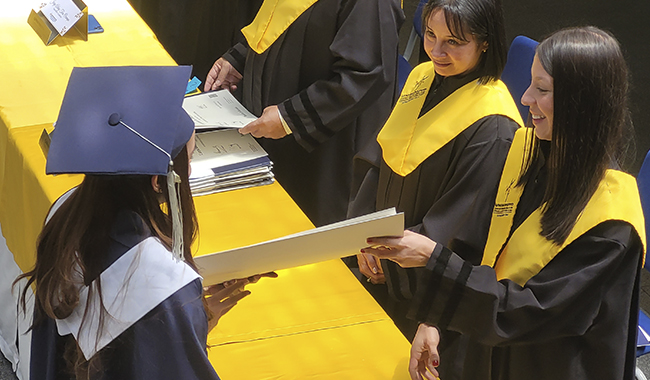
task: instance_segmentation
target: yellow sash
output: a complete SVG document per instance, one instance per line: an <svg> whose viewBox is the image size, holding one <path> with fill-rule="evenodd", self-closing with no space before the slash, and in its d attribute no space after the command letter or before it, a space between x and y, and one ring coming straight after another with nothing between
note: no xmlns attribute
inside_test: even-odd
<svg viewBox="0 0 650 380"><path fill-rule="evenodd" d="M482 265L494 266L498 280L509 279L522 286L542 269L565 247L595 226L607 220L620 220L631 224L641 238L645 250L645 224L635 178L625 173L615 170L607 170L605 177L579 217L573 229L566 240L562 245L558 245L541 236L541 206L536 210L516 229L496 262L499 251L508 238L516 208L523 191L522 187L515 186L519 178L526 145L526 133L533 139L533 128L525 128L517 131L509 152L504 168L497 195Z"/></svg>
<svg viewBox="0 0 650 380"><path fill-rule="evenodd" d="M279 36L305 11L318 1L316 0L265 0L252 23L245 27L241 30L249 45L256 53L261 54L276 41Z"/></svg>
<svg viewBox="0 0 650 380"><path fill-rule="evenodd" d="M408 77L400 97L389 118L380 132L377 139L382 148L384 160L393 171L402 176L406 176L427 158L456 137L471 125L485 116L497 114L507 116L523 127L523 122L519 112L506 86L500 81L481 86L475 81L467 84L451 94L423 116L418 117L433 81L435 73L432 61L417 66Z"/></svg>

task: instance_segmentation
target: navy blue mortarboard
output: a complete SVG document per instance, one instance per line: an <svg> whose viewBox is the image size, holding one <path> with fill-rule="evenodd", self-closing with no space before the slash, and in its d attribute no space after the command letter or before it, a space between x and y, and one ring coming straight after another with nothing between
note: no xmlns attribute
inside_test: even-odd
<svg viewBox="0 0 650 380"><path fill-rule="evenodd" d="M54 131L52 132L46 167L46 174L74 173L119 175L124 174L166 175L172 223L172 253L177 259L183 260L182 220L178 187L180 179L173 169L172 161L191 137L195 124L183 109L182 103L191 71L191 66L149 67L104 67L74 68L71 74Z"/></svg>
<svg viewBox="0 0 650 380"><path fill-rule="evenodd" d="M194 123L181 106L191 71L191 66L171 66L159 67L144 66L140 67L103 67L73 68L55 127L52 133L46 168L46 174L76 173L97 174L132 174L167 175L171 158L175 157L190 138L194 129Z"/></svg>

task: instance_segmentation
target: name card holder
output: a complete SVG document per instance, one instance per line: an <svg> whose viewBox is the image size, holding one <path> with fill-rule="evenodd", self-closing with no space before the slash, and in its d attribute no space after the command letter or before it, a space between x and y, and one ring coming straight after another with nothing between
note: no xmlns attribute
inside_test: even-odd
<svg viewBox="0 0 650 380"><path fill-rule="evenodd" d="M29 24L46 45L50 45L60 34L52 24L45 16L42 11L36 12L33 8L27 20ZM67 36L77 37L87 41L88 39L88 10L86 4L80 0L71 0L82 13L81 19L77 20L71 29L64 34Z"/></svg>

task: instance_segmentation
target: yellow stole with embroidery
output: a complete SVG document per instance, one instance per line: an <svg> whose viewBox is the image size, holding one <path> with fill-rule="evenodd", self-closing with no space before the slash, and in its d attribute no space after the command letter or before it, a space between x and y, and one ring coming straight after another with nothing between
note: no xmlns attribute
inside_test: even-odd
<svg viewBox="0 0 650 380"><path fill-rule="evenodd" d="M641 238L645 250L645 225L636 181L634 177L617 170L607 170L606 175L580 215L574 227L563 245L558 245L541 236L541 212L543 205L533 212L513 233L499 256L499 252L508 239L517 205L524 188L516 186L521 172L526 149L526 134L533 139L533 128L522 128L516 132L503 171L498 190L482 264L494 267L498 280L509 279L522 286L550 262L561 250L595 226L607 220L620 220L631 224Z"/></svg>
<svg viewBox="0 0 650 380"><path fill-rule="evenodd" d="M435 74L433 63L428 61L417 66L408 77L400 97L389 118L380 132L377 139L382 148L384 160L393 171L402 176L406 176L431 155L452 140L475 122L486 116L499 114L510 118L522 126L523 122L510 93L504 83L499 81L480 86L475 80L458 89L421 117L419 115L433 81Z"/></svg>
<svg viewBox="0 0 650 380"><path fill-rule="evenodd" d="M261 6L253 22L241 30L249 45L256 53L261 54L276 41L279 36L303 13L314 4L318 0L265 0Z"/></svg>

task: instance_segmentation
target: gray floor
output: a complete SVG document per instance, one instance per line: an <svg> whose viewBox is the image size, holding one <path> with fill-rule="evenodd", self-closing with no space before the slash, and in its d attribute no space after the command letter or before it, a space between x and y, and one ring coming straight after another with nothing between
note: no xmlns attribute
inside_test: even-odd
<svg viewBox="0 0 650 380"><path fill-rule="evenodd" d="M12 370L11 364L0 354L0 380L15 380L17 379Z"/></svg>

